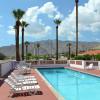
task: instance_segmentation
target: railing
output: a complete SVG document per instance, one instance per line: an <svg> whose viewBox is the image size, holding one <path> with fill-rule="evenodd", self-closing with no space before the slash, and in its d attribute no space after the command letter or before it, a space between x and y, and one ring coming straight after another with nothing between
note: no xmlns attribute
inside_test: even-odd
<svg viewBox="0 0 100 100"><path fill-rule="evenodd" d="M55 64L67 64L67 60L57 60L56 59Z"/></svg>
<svg viewBox="0 0 100 100"><path fill-rule="evenodd" d="M71 60L69 61L70 67L73 67L78 68L85 69L91 64L93 64L93 69L100 69L100 61L92 61L80 60Z"/></svg>
<svg viewBox="0 0 100 100"><path fill-rule="evenodd" d="M76 65L82 65L82 61L76 61Z"/></svg>
<svg viewBox="0 0 100 100"><path fill-rule="evenodd" d="M53 64L67 64L67 60L37 60L35 61L27 61L27 62L32 64L33 65L40 65Z"/></svg>
<svg viewBox="0 0 100 100"><path fill-rule="evenodd" d="M70 64L75 64L75 60L70 60Z"/></svg>
<svg viewBox="0 0 100 100"><path fill-rule="evenodd" d="M85 67L85 68L91 64L93 64L93 69L100 69L99 65L100 66L99 62L100 63L99 61L85 61L85 65L84 63Z"/></svg>
<svg viewBox="0 0 100 100"><path fill-rule="evenodd" d="M93 66L98 66L98 63L100 62L96 61L85 61L85 65L87 66L91 64L92 62L93 64Z"/></svg>
<svg viewBox="0 0 100 100"><path fill-rule="evenodd" d="M39 64L54 64L54 61L52 60L48 60L44 61L46 60L41 61L43 60L39 61Z"/></svg>
<svg viewBox="0 0 100 100"><path fill-rule="evenodd" d="M70 67L72 67L84 69L84 61L82 60L70 60L69 63Z"/></svg>

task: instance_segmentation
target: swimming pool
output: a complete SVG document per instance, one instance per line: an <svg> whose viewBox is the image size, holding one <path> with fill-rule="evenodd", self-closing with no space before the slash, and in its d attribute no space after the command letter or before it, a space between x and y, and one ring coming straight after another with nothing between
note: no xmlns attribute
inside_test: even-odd
<svg viewBox="0 0 100 100"><path fill-rule="evenodd" d="M40 72L53 87L66 99L64 100L100 100L100 78L98 77L93 76L86 74L75 71L69 69L57 68L48 68L44 69L39 69Z"/></svg>

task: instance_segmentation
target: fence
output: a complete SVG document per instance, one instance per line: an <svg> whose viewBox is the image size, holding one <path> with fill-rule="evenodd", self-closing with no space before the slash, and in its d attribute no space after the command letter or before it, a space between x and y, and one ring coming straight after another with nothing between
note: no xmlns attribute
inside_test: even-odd
<svg viewBox="0 0 100 100"><path fill-rule="evenodd" d="M93 66L93 69L100 69L100 61L90 61L78 60L71 60L69 61L70 67L72 67L84 69L88 68L86 67L89 66L92 62Z"/></svg>
<svg viewBox="0 0 100 100"><path fill-rule="evenodd" d="M31 63L33 65L44 65L57 64L67 64L67 60L38 60L36 61L27 61L27 63Z"/></svg>
<svg viewBox="0 0 100 100"><path fill-rule="evenodd" d="M64 60L37 60L35 61L26 61L27 63L31 63L32 65L32 67L38 68L39 67L48 68L52 68L52 67L56 68L61 67L65 67L66 65L70 65L70 67L72 67L84 69L92 63L95 70L96 69L100 69L100 61L91 61L77 60L68 60L70 61ZM1 61L0 64L0 76L3 76L16 67L16 65L20 62L14 61Z"/></svg>

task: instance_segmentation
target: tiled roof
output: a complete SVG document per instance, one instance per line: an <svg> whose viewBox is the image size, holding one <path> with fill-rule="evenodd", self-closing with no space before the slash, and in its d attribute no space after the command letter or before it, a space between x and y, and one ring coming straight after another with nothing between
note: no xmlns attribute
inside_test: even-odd
<svg viewBox="0 0 100 100"><path fill-rule="evenodd" d="M81 53L83 55L87 55L85 54L92 55L100 54L100 50L91 50Z"/></svg>

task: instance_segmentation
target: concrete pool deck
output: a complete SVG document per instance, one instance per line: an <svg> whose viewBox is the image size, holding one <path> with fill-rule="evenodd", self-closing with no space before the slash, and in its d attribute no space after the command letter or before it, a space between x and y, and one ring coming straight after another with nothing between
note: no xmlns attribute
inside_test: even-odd
<svg viewBox="0 0 100 100"><path fill-rule="evenodd" d="M34 94L30 96L20 96L14 97L12 98L13 97L8 97L10 93L9 94L10 88L6 83L3 83L0 88L0 98L3 98L1 99L0 100L59 100L51 90L46 83L35 70L34 71L33 69L31 74L35 76L38 82L38 84L39 84L41 89L40 89L42 92L42 94L40 94L34 95Z"/></svg>
<svg viewBox="0 0 100 100"><path fill-rule="evenodd" d="M95 76L100 77L100 70L90 69L82 69L73 67L65 66L67 67L63 67L65 68L77 71L88 74Z"/></svg>
<svg viewBox="0 0 100 100"><path fill-rule="evenodd" d="M53 90L52 87L48 86L47 82L42 78L36 70L32 69L32 71L31 75L34 75L36 77L39 84L41 88L42 94L40 94L34 95L34 94L31 96L24 96L26 95L22 96L18 96L13 98L12 97L8 97L10 93L9 94L10 88L6 83L3 83L0 87L0 100L61 100L63 99L59 99L52 90ZM65 68L77 71L84 73L90 74L96 76L100 77L100 70L96 70L92 69L94 70L86 69L82 69L71 67L66 66Z"/></svg>

